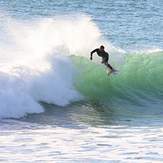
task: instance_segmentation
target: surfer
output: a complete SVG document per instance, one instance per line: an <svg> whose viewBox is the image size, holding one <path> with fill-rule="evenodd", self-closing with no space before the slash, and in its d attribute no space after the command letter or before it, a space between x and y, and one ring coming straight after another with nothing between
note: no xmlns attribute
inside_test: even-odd
<svg viewBox="0 0 163 163"><path fill-rule="evenodd" d="M110 71L109 73L115 72L116 71L108 62L109 58L109 54L105 51L105 47L102 45L101 44L100 48L94 49L90 54L90 60L94 59L93 58L93 53L95 53L96 52L98 56L102 57L102 62L101 63L105 65L106 65L107 68L111 70Z"/></svg>

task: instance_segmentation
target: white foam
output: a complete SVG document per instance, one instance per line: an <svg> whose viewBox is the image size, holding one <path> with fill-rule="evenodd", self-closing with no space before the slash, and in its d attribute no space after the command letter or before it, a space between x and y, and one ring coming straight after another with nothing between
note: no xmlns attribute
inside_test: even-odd
<svg viewBox="0 0 163 163"><path fill-rule="evenodd" d="M64 106L68 104L72 101L80 100L81 96L75 89L73 85L74 82L73 79L75 73L74 68L69 58L64 56L55 56L54 59L54 61L51 66L54 68L51 68L49 72L43 73L42 73L36 78L32 84L32 88L31 90L32 94L35 98L37 100L45 101L49 103L52 103L57 105Z"/></svg>
<svg viewBox="0 0 163 163"><path fill-rule="evenodd" d="M14 117L17 118L23 116L28 113L39 113L43 111L43 109L30 95L27 91L26 85L25 84L22 79L19 78L15 76L12 76L9 74L0 73L0 104L1 102L0 109L0 118L10 117Z"/></svg>

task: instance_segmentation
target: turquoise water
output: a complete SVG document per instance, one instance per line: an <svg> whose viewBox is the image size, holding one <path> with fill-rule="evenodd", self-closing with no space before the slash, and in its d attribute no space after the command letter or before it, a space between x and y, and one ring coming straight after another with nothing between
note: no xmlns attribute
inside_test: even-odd
<svg viewBox="0 0 163 163"><path fill-rule="evenodd" d="M4 1L0 0L0 34L1 38L0 43L0 99L1 103L0 110L0 140L1 144L0 149L0 162L37 162L163 162L163 142L163 119L163 77L162 73L163 69L162 63L163 59L163 2L158 0L135 1L123 0L85 1L75 0L67 1L63 0L59 1L41 0ZM93 62L89 60L89 55L90 51L103 43L110 55L110 63L118 70L118 74L107 76L106 69L100 62L100 58L94 56Z"/></svg>

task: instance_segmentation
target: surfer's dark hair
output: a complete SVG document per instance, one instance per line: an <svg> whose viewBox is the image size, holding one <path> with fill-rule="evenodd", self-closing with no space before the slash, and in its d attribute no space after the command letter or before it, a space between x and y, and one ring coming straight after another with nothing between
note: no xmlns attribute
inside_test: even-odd
<svg viewBox="0 0 163 163"><path fill-rule="evenodd" d="M100 49L104 49L104 46L102 45L101 44Z"/></svg>

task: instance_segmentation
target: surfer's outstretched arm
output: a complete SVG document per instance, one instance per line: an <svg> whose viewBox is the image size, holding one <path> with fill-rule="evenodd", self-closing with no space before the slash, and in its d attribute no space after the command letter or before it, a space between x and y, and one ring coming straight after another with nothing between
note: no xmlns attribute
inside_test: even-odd
<svg viewBox="0 0 163 163"><path fill-rule="evenodd" d="M94 59L93 58L93 53L97 52L97 49L93 49L95 50L91 51L90 56L90 60Z"/></svg>

